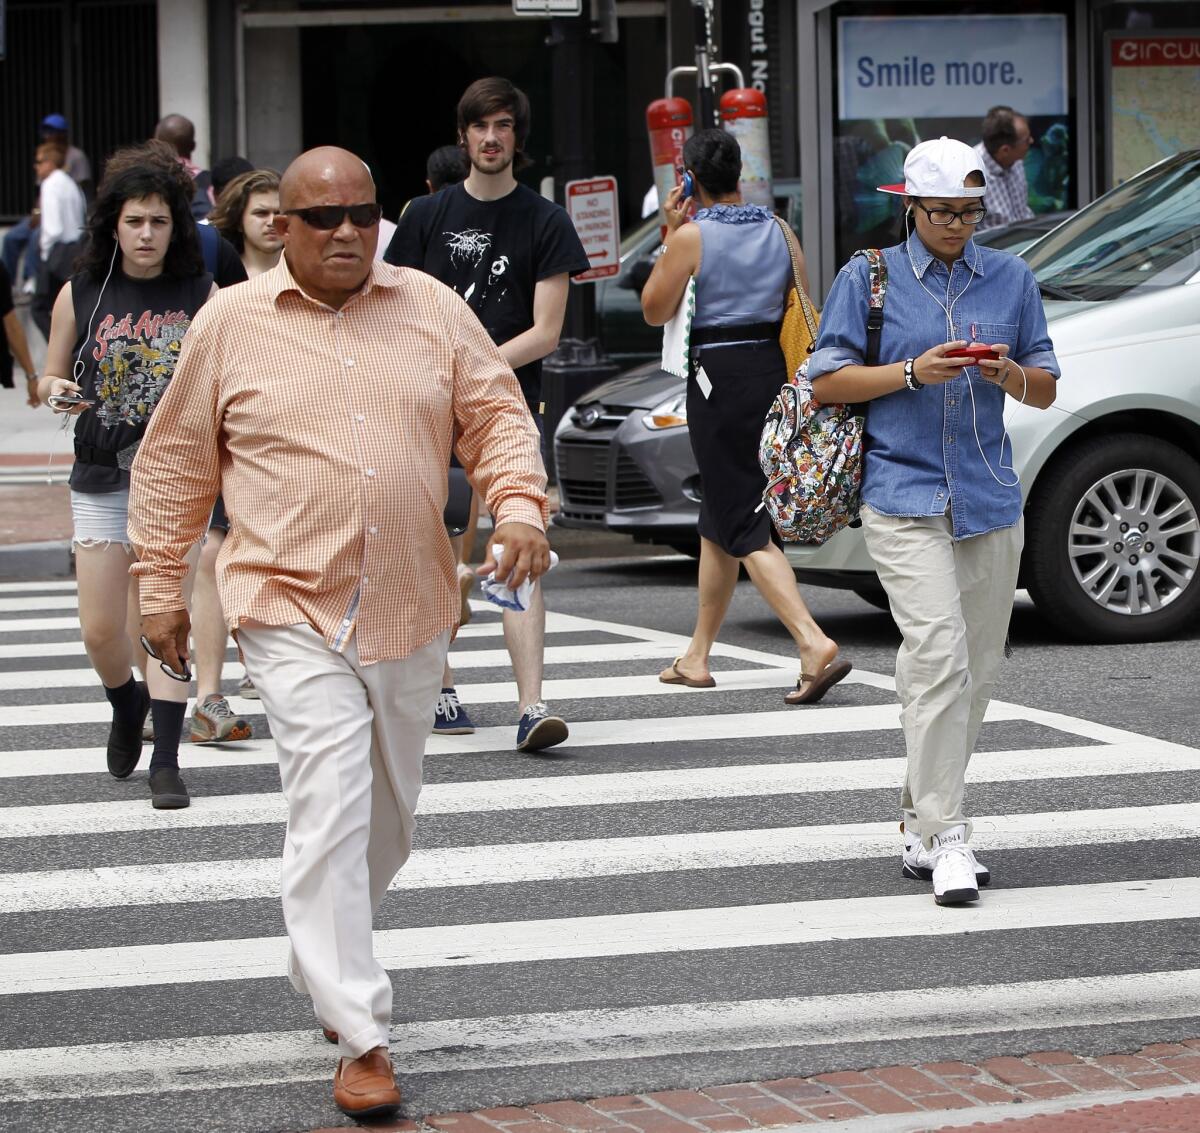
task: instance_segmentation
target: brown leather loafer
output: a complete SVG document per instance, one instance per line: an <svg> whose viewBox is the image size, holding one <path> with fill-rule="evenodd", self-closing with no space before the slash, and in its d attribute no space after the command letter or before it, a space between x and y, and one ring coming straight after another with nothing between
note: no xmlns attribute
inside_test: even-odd
<svg viewBox="0 0 1200 1133"><path fill-rule="evenodd" d="M401 1094L396 1086L388 1048L384 1046L377 1046L356 1060L340 1059L334 1079L333 1094L335 1103L344 1114L356 1119L382 1117L394 1113L401 1103Z"/></svg>

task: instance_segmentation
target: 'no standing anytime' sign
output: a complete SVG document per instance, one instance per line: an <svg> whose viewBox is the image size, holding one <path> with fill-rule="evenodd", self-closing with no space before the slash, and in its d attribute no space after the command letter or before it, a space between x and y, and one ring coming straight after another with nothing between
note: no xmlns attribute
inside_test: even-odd
<svg viewBox="0 0 1200 1133"><path fill-rule="evenodd" d="M588 282L618 274L620 265L620 246L616 179L612 177L599 177L586 180L571 181L566 184L566 207L592 266L586 271L572 278L574 283Z"/></svg>

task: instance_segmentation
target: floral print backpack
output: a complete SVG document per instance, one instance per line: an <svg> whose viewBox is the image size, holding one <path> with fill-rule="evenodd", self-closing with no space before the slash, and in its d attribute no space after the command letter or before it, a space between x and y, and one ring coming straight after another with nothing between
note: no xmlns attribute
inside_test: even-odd
<svg viewBox="0 0 1200 1133"><path fill-rule="evenodd" d="M865 405L839 404L823 405L813 397L806 359L777 395L766 417L759 444L759 463L767 479L762 501L783 541L822 545L843 527L858 523L862 472ZM866 259L869 266L869 295L866 366L878 365L887 279L887 266L880 249L866 249L853 253Z"/></svg>

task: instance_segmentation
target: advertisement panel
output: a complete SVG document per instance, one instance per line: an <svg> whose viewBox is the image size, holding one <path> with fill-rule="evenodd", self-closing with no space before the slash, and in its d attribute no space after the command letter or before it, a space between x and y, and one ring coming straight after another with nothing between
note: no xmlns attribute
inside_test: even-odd
<svg viewBox="0 0 1200 1133"><path fill-rule="evenodd" d="M941 118L953 110L956 116L982 118L989 108L997 104L1018 105L1027 117L1067 114L1067 36L1064 15L979 16L851 17L839 19L839 116L844 119L899 118Z"/></svg>
<svg viewBox="0 0 1200 1133"><path fill-rule="evenodd" d="M1200 144L1200 35L1165 32L1148 35L1122 33L1108 33L1107 48L1109 107L1109 188L1161 159Z"/></svg>
<svg viewBox="0 0 1200 1133"><path fill-rule="evenodd" d="M837 113L834 141L837 237L836 258L843 263L856 248L892 244L902 238L897 200L875 192L876 185L902 182L904 156L919 141L946 135L974 145L980 141L982 121L989 108L1004 104L1027 118L1036 142L1024 159L1030 206L1035 213L1059 211L1075 203L1071 177L1074 161L1069 100L1068 17L1061 12L1024 15L841 17L836 21Z"/></svg>

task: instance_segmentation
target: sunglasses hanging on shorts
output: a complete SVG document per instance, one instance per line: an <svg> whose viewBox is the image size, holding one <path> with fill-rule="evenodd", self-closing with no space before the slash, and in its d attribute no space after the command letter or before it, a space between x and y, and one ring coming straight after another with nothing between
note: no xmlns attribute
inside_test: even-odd
<svg viewBox="0 0 1200 1133"><path fill-rule="evenodd" d="M172 679L179 682L191 682L192 674L190 667L185 659L179 658L183 669L183 673L178 673L165 663L151 645L145 635L140 635L140 642L142 647L151 658L158 661L163 672Z"/></svg>
<svg viewBox="0 0 1200 1133"><path fill-rule="evenodd" d="M382 215L382 206L373 202L350 205L327 205L285 210L285 214L297 216L309 226L319 230L328 231L339 228L348 214L352 226L361 229L369 228L378 223Z"/></svg>

